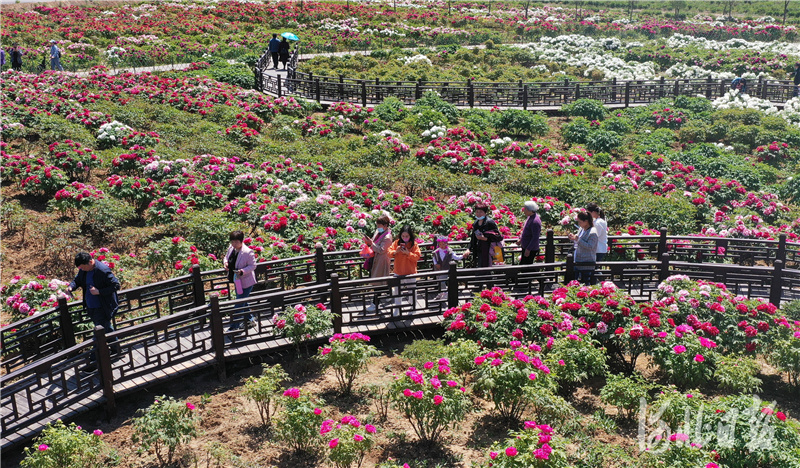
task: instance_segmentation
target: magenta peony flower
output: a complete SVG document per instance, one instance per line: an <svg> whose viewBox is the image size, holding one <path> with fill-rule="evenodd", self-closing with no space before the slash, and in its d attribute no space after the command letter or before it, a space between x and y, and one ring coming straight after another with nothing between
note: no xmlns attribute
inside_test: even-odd
<svg viewBox="0 0 800 468"><path fill-rule="evenodd" d="M704 362L705 358L700 354L696 354L696 355L694 358L695 361L699 363L700 363Z"/></svg>
<svg viewBox="0 0 800 468"><path fill-rule="evenodd" d="M505 450L505 454L509 457L513 457L517 455L518 453L517 449L516 448L512 446L513 447L507 447Z"/></svg>
<svg viewBox="0 0 800 468"><path fill-rule="evenodd" d="M677 345L673 347L674 352L677 354L681 354L686 351L686 350L685 346L681 345Z"/></svg>
<svg viewBox="0 0 800 468"><path fill-rule="evenodd" d="M336 438L334 439L332 439L329 443L329 447L331 448L335 448L338 444L340 439Z"/></svg>

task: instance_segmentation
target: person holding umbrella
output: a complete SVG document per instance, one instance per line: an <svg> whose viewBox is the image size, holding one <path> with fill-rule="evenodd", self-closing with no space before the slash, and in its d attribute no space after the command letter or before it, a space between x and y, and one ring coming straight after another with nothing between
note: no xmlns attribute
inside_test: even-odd
<svg viewBox="0 0 800 468"><path fill-rule="evenodd" d="M273 69L277 70L278 66L280 47L281 41L277 39L277 34L273 33L272 38L269 42L268 49L272 57L274 67Z"/></svg>

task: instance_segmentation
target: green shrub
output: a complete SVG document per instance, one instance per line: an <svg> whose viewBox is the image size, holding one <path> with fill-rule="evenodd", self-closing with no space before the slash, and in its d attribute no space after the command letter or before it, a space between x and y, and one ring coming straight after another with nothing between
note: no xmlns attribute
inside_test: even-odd
<svg viewBox="0 0 800 468"><path fill-rule="evenodd" d="M585 336L577 340L564 337L555 340L546 358L546 362L553 375L566 392L570 389L591 377L605 375L607 367L606 362L607 356L604 349L594 345L592 340Z"/></svg>
<svg viewBox="0 0 800 468"><path fill-rule="evenodd" d="M59 419L52 423L48 423L35 440L32 446L24 449L25 458L19 463L22 468L100 468L117 464L116 455L101 438L102 432L96 429L93 434L83 431L72 422L68 427Z"/></svg>
<svg viewBox="0 0 800 468"><path fill-rule="evenodd" d="M132 442L139 444L139 450L146 451L153 449L160 464L171 463L176 450L180 445L188 442L197 435L196 423L198 419L194 412L194 406L187 402L182 404L171 397L161 396L156 398L154 403L147 408L137 412L142 416L135 417L132 422L134 431Z"/></svg>
<svg viewBox="0 0 800 468"><path fill-rule="evenodd" d="M704 113L712 111L711 101L703 97L693 97L682 95L675 98L673 107L690 111L691 113L696 114Z"/></svg>
<svg viewBox="0 0 800 468"><path fill-rule="evenodd" d="M406 115L406 107L402 101L393 96L389 96L376 106L373 112L373 115L386 122L397 122L404 119Z"/></svg>
<svg viewBox="0 0 800 468"><path fill-rule="evenodd" d="M441 356L447 356L447 347L442 339L430 340L420 339L422 340L416 340L405 346L403 350L400 354L401 358L408 360L413 367L422 367L425 362L432 361Z"/></svg>
<svg viewBox="0 0 800 468"><path fill-rule="evenodd" d="M630 419L639 408L641 398L647 399L649 391L656 386L648 382L640 374L635 374L631 377L626 377L620 374L608 374L606 384L601 390L600 397L603 402L617 407L620 415Z"/></svg>
<svg viewBox="0 0 800 468"><path fill-rule="evenodd" d="M673 144L677 139L674 131L664 128L655 130L650 133L644 133L642 137L638 137L639 141L636 146L636 153L645 153L648 151L655 154L664 154L671 150Z"/></svg>
<svg viewBox="0 0 800 468"><path fill-rule="evenodd" d="M320 399L316 399L296 388L288 388L279 399L282 409L275 420L276 438L288 444L294 451L309 451L316 447L320 438L320 429L323 419L320 408L325 403Z"/></svg>
<svg viewBox="0 0 800 468"><path fill-rule="evenodd" d="M49 144L56 141L71 140L86 145L95 145L95 139L91 132L84 126L80 124L74 123L59 115L54 114L40 113L35 118L35 123L28 127L37 130L45 144Z"/></svg>
<svg viewBox="0 0 800 468"><path fill-rule="evenodd" d="M365 370L371 359L382 354L373 346L368 344L370 337L359 333L346 334L344 335L337 333L330 340L331 346L319 348L319 353L316 357L324 367L333 367L339 386L339 392L343 394L350 394L356 377Z"/></svg>
<svg viewBox="0 0 800 468"><path fill-rule="evenodd" d="M683 142L703 142L708 141L709 131L709 125L701 121L690 121L682 126L679 132L679 139Z"/></svg>
<svg viewBox="0 0 800 468"><path fill-rule="evenodd" d="M274 334L289 339L299 350L299 345L304 342L316 339L318 335L329 332L332 328L335 315L322 304L322 303L306 307L299 304L293 307L287 307L281 314L277 314L272 318L275 325Z"/></svg>
<svg viewBox="0 0 800 468"><path fill-rule="evenodd" d="M223 82L246 89L253 89L254 81L254 73L246 64L228 64L225 62L220 62L205 70L212 79Z"/></svg>
<svg viewBox="0 0 800 468"><path fill-rule="evenodd" d="M444 122L454 124L458 122L459 116L459 111L455 105L446 102L434 91L430 90L425 92L419 100L417 100L412 111L417 113L422 108L427 107L443 115L444 117Z"/></svg>
<svg viewBox="0 0 800 468"><path fill-rule="evenodd" d="M582 117L579 117L563 125L561 129L562 135L564 139L567 143L578 144L585 144L591 131L590 122L586 119Z"/></svg>
<svg viewBox="0 0 800 468"><path fill-rule="evenodd" d="M229 242L229 234L236 230L246 230L241 223L231 220L226 213L208 210L191 210L176 219L173 231L183 233L187 241L206 253L212 253L219 258L226 252Z"/></svg>
<svg viewBox="0 0 800 468"><path fill-rule="evenodd" d="M244 396L255 403L258 409L263 425L270 425L272 416L277 409L276 405L271 404L280 393L282 382L290 378L279 363L272 366L262 364L263 370L260 377L255 377L251 376L246 379L242 391Z"/></svg>
<svg viewBox="0 0 800 468"><path fill-rule="evenodd" d="M630 121L625 117L619 117L615 116L607 119L603 121L601 125L601 129L616 133L620 135L624 135L632 131L632 125Z"/></svg>
<svg viewBox="0 0 800 468"><path fill-rule="evenodd" d="M574 102L563 107L562 110L566 115L574 117L583 117L591 121L594 120L603 120L606 110L601 101L589 99L579 99Z"/></svg>
<svg viewBox="0 0 800 468"><path fill-rule="evenodd" d="M619 135L613 131L599 130L589 134L586 140L587 149L594 152L609 152L617 149L621 145L622 141Z"/></svg>
<svg viewBox="0 0 800 468"><path fill-rule="evenodd" d="M786 374L790 384L796 388L800 388L800 339L793 336L788 336L784 338L776 340L773 344L769 357L770 362L781 372Z"/></svg>
<svg viewBox="0 0 800 468"><path fill-rule="evenodd" d="M95 235L107 238L111 237L122 228L138 218L134 206L125 201L109 197L105 197L97 200L90 205L82 209L79 213L79 220L83 229L85 229Z"/></svg>
<svg viewBox="0 0 800 468"><path fill-rule="evenodd" d="M495 114L493 121L493 126L499 130L504 130L515 135L541 136L546 134L549 130L546 116L519 109L509 109Z"/></svg>
<svg viewBox="0 0 800 468"><path fill-rule="evenodd" d="M724 356L716 360L716 368L714 372L714 379L719 385L722 388L733 393L753 394L761 391L761 379L756 377L761 367L756 360L752 358L744 356Z"/></svg>

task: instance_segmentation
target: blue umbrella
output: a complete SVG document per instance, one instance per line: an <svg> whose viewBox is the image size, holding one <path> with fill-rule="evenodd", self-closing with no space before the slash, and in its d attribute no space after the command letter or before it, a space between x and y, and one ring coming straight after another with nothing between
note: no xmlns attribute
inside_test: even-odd
<svg viewBox="0 0 800 468"><path fill-rule="evenodd" d="M294 34L290 32L285 32L281 34L281 36L289 40L294 41L299 41L299 38Z"/></svg>

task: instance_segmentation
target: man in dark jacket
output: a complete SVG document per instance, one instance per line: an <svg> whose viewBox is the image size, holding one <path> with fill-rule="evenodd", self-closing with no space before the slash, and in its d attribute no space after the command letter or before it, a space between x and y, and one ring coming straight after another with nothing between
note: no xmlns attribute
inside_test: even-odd
<svg viewBox="0 0 800 468"><path fill-rule="evenodd" d="M94 326L102 326L107 333L113 331L112 320L119 307L117 292L121 286L119 281L115 276L108 265L101 261L93 259L89 253L82 252L75 255L75 265L79 270L72 282L68 286L66 291L71 297L73 289L83 288L83 297L82 302ZM85 372L91 372L96 370L95 357L96 353L92 353L91 362L81 370ZM118 351L118 345L112 344L112 350Z"/></svg>
<svg viewBox="0 0 800 468"><path fill-rule="evenodd" d="M792 97L797 97L800 93L800 63L796 63L795 68L792 74L793 78L794 89L793 90Z"/></svg>
<svg viewBox="0 0 800 468"><path fill-rule="evenodd" d="M12 69L16 71L21 71L22 65L22 54L17 43L14 43L12 48L10 52L10 61Z"/></svg>
<svg viewBox="0 0 800 468"><path fill-rule="evenodd" d="M277 34L273 34L268 46L274 65L274 69L278 69L279 58L280 48L281 41L277 39Z"/></svg>
<svg viewBox="0 0 800 468"><path fill-rule="evenodd" d="M541 220L537 213L539 208L536 202L530 200L525 202L523 209L524 213L527 217L519 242L522 249L522 254L520 260L520 265L528 265L533 264L540 251Z"/></svg>

